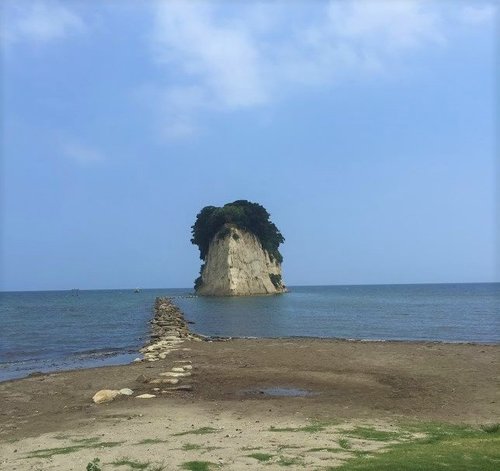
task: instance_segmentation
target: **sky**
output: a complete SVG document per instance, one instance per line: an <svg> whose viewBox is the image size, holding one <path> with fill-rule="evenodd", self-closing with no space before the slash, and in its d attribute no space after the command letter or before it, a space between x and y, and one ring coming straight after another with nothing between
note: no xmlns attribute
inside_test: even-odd
<svg viewBox="0 0 500 471"><path fill-rule="evenodd" d="M246 199L263 204L286 239L282 246L284 283L291 285L431 283L500 281L498 246L496 141L498 95L498 1L395 0L293 1L233 2L227 1L97 1L1 0L1 167L0 290L27 290L191 287L200 267L198 248L190 243L190 228L202 207Z"/></svg>

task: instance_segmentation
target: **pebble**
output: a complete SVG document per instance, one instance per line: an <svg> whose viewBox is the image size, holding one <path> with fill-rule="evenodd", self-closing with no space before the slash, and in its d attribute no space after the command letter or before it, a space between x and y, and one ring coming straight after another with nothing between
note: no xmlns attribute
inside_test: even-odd
<svg viewBox="0 0 500 471"><path fill-rule="evenodd" d="M133 394L133 390L129 388L122 388L124 389L120 389L119 392L122 396L123 395L129 396Z"/></svg>
<svg viewBox="0 0 500 471"><path fill-rule="evenodd" d="M153 394L144 394L136 396L136 398L143 399L147 399L154 398L157 396Z"/></svg>

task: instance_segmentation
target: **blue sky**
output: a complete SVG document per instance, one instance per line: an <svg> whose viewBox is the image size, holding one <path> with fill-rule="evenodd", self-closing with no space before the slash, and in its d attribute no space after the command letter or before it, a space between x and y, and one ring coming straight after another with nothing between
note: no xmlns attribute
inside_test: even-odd
<svg viewBox="0 0 500 471"><path fill-rule="evenodd" d="M169 1L2 1L2 161L1 290L156 287L190 287L199 270L198 248L190 244L190 228L200 208L245 198L265 205L287 240L282 247L284 278L288 285L499 281L496 214L495 146L497 66L495 52L498 2L492 1L397 0L289 2Z"/></svg>

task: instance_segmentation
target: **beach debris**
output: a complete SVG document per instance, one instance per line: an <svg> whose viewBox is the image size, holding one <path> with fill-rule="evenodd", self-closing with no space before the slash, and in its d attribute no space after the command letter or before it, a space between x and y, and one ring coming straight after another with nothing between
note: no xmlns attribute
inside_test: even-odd
<svg viewBox="0 0 500 471"><path fill-rule="evenodd" d="M149 394L145 393L147 394L142 394L135 397L141 399L147 399L154 398L157 396L153 394Z"/></svg>
<svg viewBox="0 0 500 471"><path fill-rule="evenodd" d="M123 388L119 390L119 394L129 396L133 394L133 390L129 388Z"/></svg>
<svg viewBox="0 0 500 471"><path fill-rule="evenodd" d="M138 357L134 359L133 362L141 362L143 361L142 358L141 358Z"/></svg>
<svg viewBox="0 0 500 471"><path fill-rule="evenodd" d="M95 394L92 399L94 403L98 404L110 402L114 400L114 399L121 393L117 390L104 389L97 392Z"/></svg>

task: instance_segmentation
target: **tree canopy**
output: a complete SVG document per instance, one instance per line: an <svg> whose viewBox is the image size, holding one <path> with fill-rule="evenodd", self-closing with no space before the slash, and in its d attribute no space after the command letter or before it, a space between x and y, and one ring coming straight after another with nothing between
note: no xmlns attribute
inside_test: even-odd
<svg viewBox="0 0 500 471"><path fill-rule="evenodd" d="M232 224L241 229L246 230L254 234L259 240L271 258L281 263L283 258L278 249L279 245L284 242L284 238L274 223L270 222L270 215L264 207L256 203L253 203L246 200L237 200L222 207L208 206L204 207L198 214L195 223L192 227L192 237L191 242L199 247L200 253L200 259L205 260L208 253L209 245L212 240L225 224Z"/></svg>

